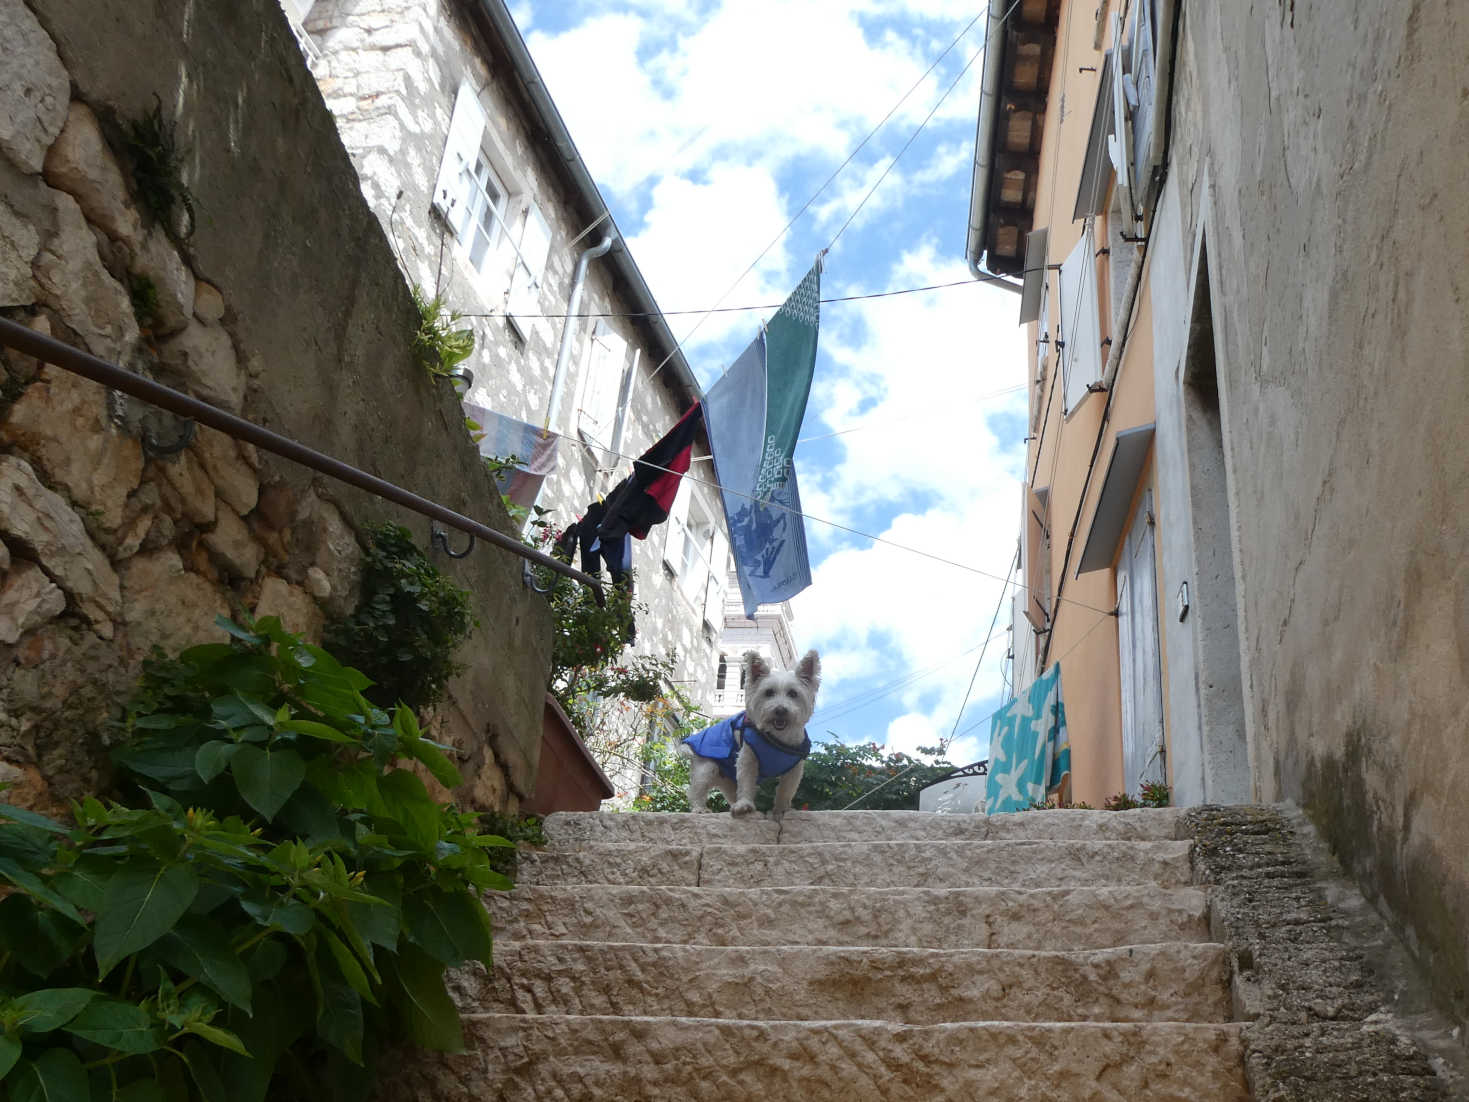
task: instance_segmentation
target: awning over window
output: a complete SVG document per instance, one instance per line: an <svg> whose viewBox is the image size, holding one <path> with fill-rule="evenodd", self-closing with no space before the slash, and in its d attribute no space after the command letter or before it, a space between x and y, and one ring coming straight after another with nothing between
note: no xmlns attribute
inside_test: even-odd
<svg viewBox="0 0 1469 1102"><path fill-rule="evenodd" d="M1126 524L1129 511L1154 434L1155 427L1152 423L1119 432L1116 437L1082 554L1077 569L1078 574L1111 567Z"/></svg>

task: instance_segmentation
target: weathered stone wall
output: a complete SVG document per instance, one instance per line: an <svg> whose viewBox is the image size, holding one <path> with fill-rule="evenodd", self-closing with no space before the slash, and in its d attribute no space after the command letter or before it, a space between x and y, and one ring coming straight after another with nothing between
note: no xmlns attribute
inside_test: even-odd
<svg viewBox="0 0 1469 1102"><path fill-rule="evenodd" d="M467 436L450 386L430 381L411 357L416 312L384 236L359 193L355 174L274 0L200 6L185 0L161 0L144 11L77 0L0 0L6 76L0 91L0 312L177 387L507 531L511 526ZM427 544L427 521L203 428L175 455L144 449L141 438L165 446L180 440L180 423L61 370L6 351L0 367L0 778L20 782L9 799L47 806L105 785L106 727L149 650L223 638L213 619L220 614L272 614L312 638L356 601L363 530L384 520L405 523ZM471 592L480 627L458 657L467 664L436 719L440 736L459 748L466 779L462 802L510 810L534 785L550 634L545 605L521 586L519 559L485 548L461 563L439 563ZM144 216L120 151L121 127L156 106L176 125L182 181L192 191L197 230L183 237L185 214L163 227ZM146 281L157 296L154 310L136 310L129 295Z"/></svg>
<svg viewBox="0 0 1469 1102"><path fill-rule="evenodd" d="M1445 1018L1433 1011L1426 984L1404 948L1341 873L1298 810L1291 807L1206 807L1189 810L1180 821L1180 834L1194 837L1195 877L1209 884L1212 934L1230 949L1234 1018L1249 1022L1243 1032L1246 1068L1253 1097L1261 1102L1342 1102L1393 1099L1406 1102L1464 1097L1466 1061Z"/></svg>
<svg viewBox="0 0 1469 1102"><path fill-rule="evenodd" d="M471 26L461 0L316 0L305 26L321 55L314 69L326 104L335 115L369 203L389 234L410 280L441 294L475 332L476 352L466 364L476 377L468 401L538 425L546 415L571 283L579 254L602 238L606 224L584 235L589 217L574 195L564 165L529 112L514 75ZM552 246L539 298L540 318L527 319L524 337L506 318L504 293L514 256L504 245L481 273L474 270L453 234L430 206L458 89L466 79L476 90L515 177L504 180L512 197L533 198L550 224ZM703 629L702 600L690 600L661 562L667 525L633 544L639 600L646 604L635 653L679 653L679 680L696 700L710 698L717 662L716 634ZM561 434L558 469L547 480L540 502L558 528L570 523L630 470L630 462L580 442L578 404L595 317L575 320L569 369L555 431ZM677 421L688 401L670 366L651 377L664 356L645 324L627 315L604 319L638 357L622 453L638 456ZM626 315L634 309L606 258L590 262L580 311L592 315ZM693 493L722 528L722 512L713 487L689 481L679 493ZM712 483L712 464L694 464L693 475ZM517 233L522 210L512 204L506 223Z"/></svg>
<svg viewBox="0 0 1469 1102"><path fill-rule="evenodd" d="M1469 54L1469 10L1458 0L1340 4L1316 0L1236 0L1226 4L1187 4L1183 48L1198 107L1180 118L1175 135L1202 148L1185 207L1185 242L1206 231L1237 566L1243 676L1257 797L1299 800L1364 888L1398 917L1444 1000L1469 1019L1469 741L1469 450L1463 423L1469 400L1469 197L1464 187L1464 136L1469 128L1463 61Z"/></svg>

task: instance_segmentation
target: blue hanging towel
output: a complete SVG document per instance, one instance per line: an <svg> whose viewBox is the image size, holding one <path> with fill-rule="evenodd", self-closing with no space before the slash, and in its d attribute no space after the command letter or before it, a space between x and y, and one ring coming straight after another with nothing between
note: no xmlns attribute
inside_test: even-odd
<svg viewBox="0 0 1469 1102"><path fill-rule="evenodd" d="M741 712L682 740L696 755L718 761L721 774L730 779L736 779L736 764L741 745L748 744L754 750L760 767L759 780L764 780L787 773L811 753L810 737L803 732L803 742L798 750L793 750L767 739L747 721L745 712Z"/></svg>

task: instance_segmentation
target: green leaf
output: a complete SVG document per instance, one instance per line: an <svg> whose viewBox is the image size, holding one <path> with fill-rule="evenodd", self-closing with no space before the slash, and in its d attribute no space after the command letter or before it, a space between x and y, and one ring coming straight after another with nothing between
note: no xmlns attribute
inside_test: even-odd
<svg viewBox="0 0 1469 1102"><path fill-rule="evenodd" d="M85 854L77 862L54 878L52 884L65 898L77 906L93 912L101 911L106 885L116 867L113 862L104 858Z"/></svg>
<svg viewBox="0 0 1469 1102"><path fill-rule="evenodd" d="M184 1061L205 1102L227 1102L228 1092L219 1074L214 1060L219 1054L217 1050L208 1048L196 1042L188 1042L181 1051L181 1057Z"/></svg>
<svg viewBox="0 0 1469 1102"><path fill-rule="evenodd" d="M269 822L301 783L306 773L305 762L295 750L274 750L253 745L242 745L231 760L230 767L242 797Z"/></svg>
<svg viewBox="0 0 1469 1102"><path fill-rule="evenodd" d="M396 958L394 976L398 995L397 1004L409 1039L422 1047L440 1051L456 1052L463 1050L463 1036L458 1013L443 983L445 966L410 944L405 944Z"/></svg>
<svg viewBox="0 0 1469 1102"><path fill-rule="evenodd" d="M308 720L288 720L278 725L279 729L334 743L356 745L360 742L359 738L326 724Z"/></svg>
<svg viewBox="0 0 1469 1102"><path fill-rule="evenodd" d="M437 746L428 740L420 738L407 748L410 755L423 764L437 781L447 788L455 788L464 782L459 770Z"/></svg>
<svg viewBox="0 0 1469 1102"><path fill-rule="evenodd" d="M11 1088L9 1095L10 1102L89 1102L90 1091L86 1073L79 1058L69 1049L49 1048L33 1060L18 1064L11 1079L7 1080Z"/></svg>
<svg viewBox="0 0 1469 1102"><path fill-rule="evenodd" d="M387 815L401 825L410 841L421 850L432 853L439 838L441 818L440 810L430 797L421 779L407 770L393 770L380 777L379 789L386 807Z"/></svg>
<svg viewBox="0 0 1469 1102"><path fill-rule="evenodd" d="M86 928L53 910L37 906L24 895L17 892L0 901L0 947L13 954L14 962L31 974L43 979L71 958L87 934Z"/></svg>
<svg viewBox="0 0 1469 1102"><path fill-rule="evenodd" d="M210 783L223 773L240 746L235 742L216 740L200 746L195 756L194 767L199 777L206 783Z"/></svg>
<svg viewBox="0 0 1469 1102"><path fill-rule="evenodd" d="M47 817L25 809L20 808L4 803L0 803L0 817L62 835L69 833L67 828Z"/></svg>
<svg viewBox="0 0 1469 1102"><path fill-rule="evenodd" d="M169 787L190 787L197 783L194 764L195 751L192 745L135 743L122 746L113 752L113 759L117 764L134 773Z"/></svg>
<svg viewBox="0 0 1469 1102"><path fill-rule="evenodd" d="M328 929L322 929L321 933L324 941L341 975L356 993L375 1005L377 1001L371 986L359 960L343 941Z"/></svg>
<svg viewBox="0 0 1469 1102"><path fill-rule="evenodd" d="M248 972L253 983L264 984L276 977L286 962L287 952L280 940L270 939L257 944L250 956L248 963Z"/></svg>
<svg viewBox="0 0 1469 1102"><path fill-rule="evenodd" d="M137 865L126 867L108 881L94 931L94 950L98 959L99 975L103 977L124 957L150 945L173 927L195 898L199 887L197 874L189 864L167 866Z"/></svg>
<svg viewBox="0 0 1469 1102"><path fill-rule="evenodd" d="M140 1054L156 1051L163 1046L156 1021L139 1004L98 997L65 1026L66 1031L84 1039L120 1052Z"/></svg>
<svg viewBox="0 0 1469 1102"><path fill-rule="evenodd" d="M361 1064L364 1021L361 995L349 985L336 979L326 978L323 983L322 999L317 1029L323 1039L338 1048L356 1063Z"/></svg>
<svg viewBox="0 0 1469 1102"><path fill-rule="evenodd" d="M251 1008L252 982L248 971L231 944L228 928L202 917L184 917L158 944L157 950L164 960L188 976L204 983L228 1002L248 1012Z"/></svg>
<svg viewBox="0 0 1469 1102"><path fill-rule="evenodd" d="M379 790L379 771L372 761L364 759L343 764L333 762L327 758L316 758L310 764L308 772L312 784L331 800L348 810L365 810L374 815L386 815L387 811Z"/></svg>
<svg viewBox="0 0 1469 1102"><path fill-rule="evenodd" d="M22 1046L19 1040L4 1034L0 1034L0 1080L4 1079L18 1061L22 1053Z"/></svg>
<svg viewBox="0 0 1469 1102"><path fill-rule="evenodd" d="M185 1032L198 1036L217 1046L244 1056L249 1055L241 1039L230 1031L204 1022L191 1022L183 1028Z"/></svg>
<svg viewBox="0 0 1469 1102"><path fill-rule="evenodd" d="M19 996L0 1009L0 1018L13 1024L22 1033L41 1034L53 1031L63 1026L83 1010L98 993L90 988L52 988L33 991Z"/></svg>
<svg viewBox="0 0 1469 1102"><path fill-rule="evenodd" d="M491 939L487 917L481 904L467 892L434 891L409 895L404 902L404 920L410 940L428 954L446 965L454 965L467 960L480 960L490 967Z"/></svg>
<svg viewBox="0 0 1469 1102"><path fill-rule="evenodd" d="M280 929L297 937L307 933L316 922L315 914L308 906L295 900L275 899L260 901L242 899L239 904L260 925Z"/></svg>
<svg viewBox="0 0 1469 1102"><path fill-rule="evenodd" d="M0 858L0 876L79 923L83 921L80 915L68 900L56 892L34 873L9 858Z"/></svg>
<svg viewBox="0 0 1469 1102"><path fill-rule="evenodd" d="M363 886L371 894L381 899L383 903L347 903L346 908L347 917L367 942L390 949L395 948L399 940L401 925L401 879L391 875L368 873Z"/></svg>
<svg viewBox="0 0 1469 1102"><path fill-rule="evenodd" d="M235 638L252 645L258 645L266 641L265 637L254 633L242 627L223 615L218 615L214 623Z"/></svg>

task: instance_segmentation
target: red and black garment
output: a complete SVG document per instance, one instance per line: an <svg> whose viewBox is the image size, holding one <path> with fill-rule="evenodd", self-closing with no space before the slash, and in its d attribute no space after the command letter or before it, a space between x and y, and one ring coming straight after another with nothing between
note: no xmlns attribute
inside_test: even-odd
<svg viewBox="0 0 1469 1102"><path fill-rule="evenodd" d="M630 535L644 540L650 529L666 520L677 493L681 477L690 468L692 447L703 418L702 404L697 401L669 431L635 462L633 472L615 487L605 498L605 512L596 533L604 543Z"/></svg>

